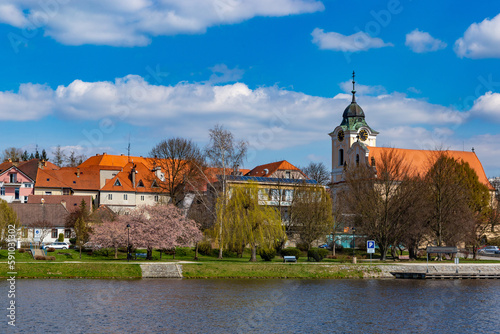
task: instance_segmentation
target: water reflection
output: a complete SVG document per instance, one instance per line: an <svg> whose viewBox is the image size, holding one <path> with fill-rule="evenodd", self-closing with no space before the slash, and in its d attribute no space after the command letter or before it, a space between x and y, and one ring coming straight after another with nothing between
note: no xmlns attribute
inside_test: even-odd
<svg viewBox="0 0 500 334"><path fill-rule="evenodd" d="M17 280L17 326L15 332L24 333L195 333L316 333L320 332L351 333L368 332L372 333L457 332L493 333L500 329L500 319L498 303L500 299L500 281L494 280L486 281L372 280L192 280L145 279L137 280ZM0 282L0 290L5 306L7 286L6 282ZM4 320L0 325L0 330L6 328L8 324Z"/></svg>

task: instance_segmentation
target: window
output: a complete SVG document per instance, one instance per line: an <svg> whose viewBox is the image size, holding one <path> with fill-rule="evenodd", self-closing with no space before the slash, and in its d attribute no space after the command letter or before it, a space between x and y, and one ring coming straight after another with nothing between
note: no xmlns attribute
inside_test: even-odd
<svg viewBox="0 0 500 334"><path fill-rule="evenodd" d="M345 165L344 164L344 151L343 149L339 149L339 154L338 158L339 162L339 166Z"/></svg>
<svg viewBox="0 0 500 334"><path fill-rule="evenodd" d="M71 238L71 229L65 229L64 236L64 237L68 239Z"/></svg>
<svg viewBox="0 0 500 334"><path fill-rule="evenodd" d="M112 200L112 194L108 194L107 198L109 199L107 200Z"/></svg>
<svg viewBox="0 0 500 334"><path fill-rule="evenodd" d="M138 187L144 187L144 184L142 180L139 180L137 188Z"/></svg>
<svg viewBox="0 0 500 334"><path fill-rule="evenodd" d="M22 238L28 238L28 230L29 232L28 228L24 227L23 226L21 232Z"/></svg>
<svg viewBox="0 0 500 334"><path fill-rule="evenodd" d="M55 239L58 238L58 230L56 229L52 229L51 233L51 237Z"/></svg>
<svg viewBox="0 0 500 334"><path fill-rule="evenodd" d="M289 178L287 179L291 178L291 172L290 171L286 171L286 178Z"/></svg>
<svg viewBox="0 0 500 334"><path fill-rule="evenodd" d="M115 184L114 182L114 186L122 186L122 185L119 180L120 179L116 179Z"/></svg>
<svg viewBox="0 0 500 334"><path fill-rule="evenodd" d="M142 195L140 197L141 201L144 201L145 197L146 196Z"/></svg>
<svg viewBox="0 0 500 334"><path fill-rule="evenodd" d="M359 165L359 159L360 161L359 155L358 153L356 156L356 165Z"/></svg>
<svg viewBox="0 0 500 334"><path fill-rule="evenodd" d="M71 195L71 189L69 188L63 188L63 195Z"/></svg>
<svg viewBox="0 0 500 334"><path fill-rule="evenodd" d="M23 196L23 203L27 203L28 201L28 196Z"/></svg>
<svg viewBox="0 0 500 334"><path fill-rule="evenodd" d="M15 188L15 200L19 200L20 199L19 192L19 188L17 188L19 187Z"/></svg>
<svg viewBox="0 0 500 334"><path fill-rule="evenodd" d="M10 183L16 183L17 181L17 174L10 174Z"/></svg>
<svg viewBox="0 0 500 334"><path fill-rule="evenodd" d="M52 195L52 192L51 191L47 191L46 190L45 195Z"/></svg>
<svg viewBox="0 0 500 334"><path fill-rule="evenodd" d="M5 194L5 187L0 187L0 196L4 196Z"/></svg>
<svg viewBox="0 0 500 334"><path fill-rule="evenodd" d="M159 201L159 196L157 195L154 196L154 201L157 202Z"/></svg>
<svg viewBox="0 0 500 334"><path fill-rule="evenodd" d="M125 201L128 200L128 196L129 195L125 194L124 193L123 198Z"/></svg>
<svg viewBox="0 0 500 334"><path fill-rule="evenodd" d="M33 186L33 184L29 183L25 183L24 186L26 188L32 188Z"/></svg>

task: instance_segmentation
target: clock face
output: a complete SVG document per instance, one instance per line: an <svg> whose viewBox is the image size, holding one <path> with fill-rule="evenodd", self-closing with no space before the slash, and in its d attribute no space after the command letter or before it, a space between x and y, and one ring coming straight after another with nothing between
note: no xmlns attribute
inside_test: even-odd
<svg viewBox="0 0 500 334"><path fill-rule="evenodd" d="M340 132L339 130L337 137L340 142L342 142L344 139L344 135L345 137L343 130L341 130Z"/></svg>
<svg viewBox="0 0 500 334"><path fill-rule="evenodd" d="M359 136L362 141L364 141L368 139L368 134L367 130L363 129L359 132Z"/></svg>

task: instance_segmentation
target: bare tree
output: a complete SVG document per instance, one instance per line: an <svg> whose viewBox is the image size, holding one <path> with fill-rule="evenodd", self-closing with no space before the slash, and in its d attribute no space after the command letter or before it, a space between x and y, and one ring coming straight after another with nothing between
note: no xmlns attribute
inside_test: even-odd
<svg viewBox="0 0 500 334"><path fill-rule="evenodd" d="M302 169L301 170L311 179L316 180L319 184L324 185L328 185L331 181L330 177L330 173L325 165L321 162L319 163L311 162L309 165Z"/></svg>
<svg viewBox="0 0 500 334"><path fill-rule="evenodd" d="M9 147L4 150L2 158L3 161L8 161L10 158L10 160L15 162L20 161L22 156L23 156L23 152L22 149L13 147Z"/></svg>
<svg viewBox="0 0 500 334"><path fill-rule="evenodd" d="M387 251L390 245L395 245L402 237L402 233L408 226L408 214L413 205L413 199L415 195L411 186L410 168L402 155L392 149L383 153L375 168L367 165L348 166L345 175L345 187L339 195L343 197L346 210L344 217L352 217L351 226L356 226L356 231L376 241L381 253L381 259L385 261Z"/></svg>
<svg viewBox="0 0 500 334"><path fill-rule="evenodd" d="M198 184L202 176L201 174L204 168L205 163L205 159L202 152L195 143L190 140L179 138L173 138L163 141L156 145L150 152L150 159L151 163L156 168L160 168L164 174L165 178L157 185L168 193L171 198L174 205L178 205L183 198L187 180L189 179L189 185Z"/></svg>
<svg viewBox="0 0 500 334"><path fill-rule="evenodd" d="M205 150L208 159L212 166L217 168L221 171L220 180L222 184L222 192L218 194L219 201L221 201L222 209L217 211L217 222L219 225L218 235L219 249L219 259L222 259L223 243L223 227L225 207L228 199L227 192L227 182L228 170L241 165L246 154L248 144L244 141L235 141L233 134L222 126L217 124L214 128L209 130L210 141Z"/></svg>
<svg viewBox="0 0 500 334"><path fill-rule="evenodd" d="M66 154L65 154L64 150L62 150L60 145L58 145L52 153L53 157L53 162L58 166L62 167L67 158Z"/></svg>
<svg viewBox="0 0 500 334"><path fill-rule="evenodd" d="M332 210L332 201L327 191L321 186L314 186L303 184L298 186L294 189L292 204L290 208L290 223L292 231L297 234L302 242L310 249L314 241L323 239L330 233L334 226L334 222Z"/></svg>

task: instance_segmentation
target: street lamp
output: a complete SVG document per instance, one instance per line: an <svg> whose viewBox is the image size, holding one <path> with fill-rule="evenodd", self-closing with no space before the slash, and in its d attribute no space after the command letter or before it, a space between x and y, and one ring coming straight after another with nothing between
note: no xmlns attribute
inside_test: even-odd
<svg viewBox="0 0 500 334"><path fill-rule="evenodd" d="M127 224L126 229L127 227L127 261L128 263L130 258L129 249L129 244L130 226L131 228L130 224Z"/></svg>
<svg viewBox="0 0 500 334"><path fill-rule="evenodd" d="M356 228L352 227L352 231L353 237L352 236L353 248L353 257L355 257L355 229Z"/></svg>

